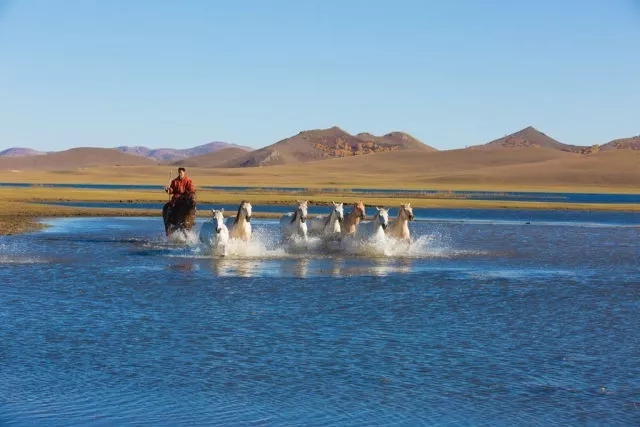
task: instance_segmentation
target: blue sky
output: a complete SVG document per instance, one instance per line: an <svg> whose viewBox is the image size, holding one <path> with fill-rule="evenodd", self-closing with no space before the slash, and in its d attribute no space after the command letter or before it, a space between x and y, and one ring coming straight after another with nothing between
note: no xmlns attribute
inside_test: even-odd
<svg viewBox="0 0 640 427"><path fill-rule="evenodd" d="M363 0L319 1L247 0L243 1L97 0L0 0L0 149L16 146L52 151L79 146L114 147L120 145L185 148L219 140L261 148L303 130L337 126L351 133L405 131L441 150L480 144L531 125L565 143L587 145L640 134L640 0L503 0L393 1Z"/></svg>

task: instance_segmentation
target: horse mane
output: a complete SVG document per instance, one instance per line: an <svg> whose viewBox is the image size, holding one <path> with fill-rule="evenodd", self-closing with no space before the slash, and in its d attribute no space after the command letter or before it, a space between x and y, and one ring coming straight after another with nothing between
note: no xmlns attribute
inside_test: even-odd
<svg viewBox="0 0 640 427"><path fill-rule="evenodd" d="M408 204L401 204L400 209L398 212L398 216L396 217L400 218L403 217L409 220L409 215L408 208L410 208L410 205Z"/></svg>
<svg viewBox="0 0 640 427"><path fill-rule="evenodd" d="M364 213L363 208L362 210L361 205L363 206L362 200L357 202L354 202L352 206L352 210L346 215L349 216L355 216L356 214L356 210L360 210Z"/></svg>
<svg viewBox="0 0 640 427"><path fill-rule="evenodd" d="M324 228L328 225L334 212L335 212L335 207L331 212L326 218L324 222Z"/></svg>
<svg viewBox="0 0 640 427"><path fill-rule="evenodd" d="M294 223L297 218L298 212L303 204L299 202L295 209L291 220L290 223ZM306 203L307 202L303 203L306 204Z"/></svg>
<svg viewBox="0 0 640 427"><path fill-rule="evenodd" d="M234 221L234 224L237 224L239 220L242 207L246 201L244 200L242 200L239 205L237 212L237 214Z"/></svg>

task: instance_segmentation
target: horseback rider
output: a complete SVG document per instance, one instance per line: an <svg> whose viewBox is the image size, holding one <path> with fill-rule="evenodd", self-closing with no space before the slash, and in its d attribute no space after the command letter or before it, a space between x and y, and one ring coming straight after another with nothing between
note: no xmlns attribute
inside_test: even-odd
<svg viewBox="0 0 640 427"><path fill-rule="evenodd" d="M169 186L165 187L165 192L171 195L170 205L175 208L176 201L184 196L195 196L195 189L192 180L186 176L186 169L183 167L178 167L178 176L172 180Z"/></svg>
<svg viewBox="0 0 640 427"><path fill-rule="evenodd" d="M195 194L195 189L192 180L186 176L186 169L183 167L178 167L178 176L171 181L170 185L164 188L165 192L171 195L171 199L163 206L162 213L165 226L165 231L168 236L176 229L190 230L195 222L196 199Z"/></svg>

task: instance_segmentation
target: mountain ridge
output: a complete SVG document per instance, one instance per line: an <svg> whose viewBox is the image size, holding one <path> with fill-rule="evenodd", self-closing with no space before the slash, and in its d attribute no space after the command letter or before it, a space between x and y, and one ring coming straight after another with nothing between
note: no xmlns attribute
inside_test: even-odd
<svg viewBox="0 0 640 427"><path fill-rule="evenodd" d="M318 129L304 130L292 136L244 155L225 163L222 167L252 167L284 164L303 163L311 161L333 158L360 156L375 153L390 151L412 149L431 151L437 151L436 149L423 143L410 135L402 132L392 132L379 137L368 133L352 135L337 126L324 129Z"/></svg>
<svg viewBox="0 0 640 427"><path fill-rule="evenodd" d="M104 159L105 164L137 164L134 158L145 159L141 164L164 164L197 167L221 167L226 168L249 167L291 164L335 158L347 158L394 151L416 150L416 152L444 152L464 150L488 151L503 150L526 150L547 149L590 156L602 151L640 150L640 135L627 138L618 138L601 145L583 146L565 144L530 126L513 133L486 143L466 148L440 151L420 141L407 133L397 131L378 136L365 132L352 135L335 125L331 128L303 130L294 135L259 149L218 141L183 149L158 148L154 149L143 146L121 146L113 148L80 147L58 152L42 152L24 147L11 147L0 152L0 164L5 169L35 168L58 169L54 162L67 156L76 156L75 163L80 167L87 167L87 159L91 158L91 165L99 165L101 160L79 150L107 150ZM114 157L113 151L132 157ZM22 160L36 157L41 160L28 161ZM72 168L74 161L64 160Z"/></svg>

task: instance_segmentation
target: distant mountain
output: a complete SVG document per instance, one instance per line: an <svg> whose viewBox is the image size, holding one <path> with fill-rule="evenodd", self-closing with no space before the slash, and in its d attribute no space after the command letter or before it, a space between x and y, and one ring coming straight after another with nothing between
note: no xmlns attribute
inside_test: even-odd
<svg viewBox="0 0 640 427"><path fill-rule="evenodd" d="M632 137L616 139L609 142L601 146L600 149L601 151L616 150L640 150L640 135Z"/></svg>
<svg viewBox="0 0 640 427"><path fill-rule="evenodd" d="M0 157L0 170L71 170L90 167L112 165L129 166L153 165L157 164L154 160L129 154L123 153L115 149L99 148L88 148L76 148L64 151L45 154L36 156L16 157Z"/></svg>
<svg viewBox="0 0 640 427"><path fill-rule="evenodd" d="M0 157L20 157L40 155L46 154L47 153L28 148L18 147L12 147L7 149L0 151Z"/></svg>
<svg viewBox="0 0 640 427"><path fill-rule="evenodd" d="M171 163L172 165L190 167L215 168L220 167L238 158L247 154L247 150L237 147L229 147L213 152L187 158L183 160L179 160Z"/></svg>
<svg viewBox="0 0 640 427"><path fill-rule="evenodd" d="M307 130L263 148L251 152L225 163L222 167L248 167L298 163L331 158L351 157L397 150L408 150L437 151L433 148L407 134L399 132L395 132L379 137L366 133L362 133L354 136L336 126L326 129Z"/></svg>
<svg viewBox="0 0 640 427"><path fill-rule="evenodd" d="M489 142L485 144L469 147L472 149L488 149L511 148L545 148L568 152L581 153L586 154L591 152L591 147L580 146L564 144L550 137L531 126L519 131Z"/></svg>
<svg viewBox="0 0 640 427"><path fill-rule="evenodd" d="M188 158L218 151L228 148L238 148L245 151L249 151L254 150L249 147L218 141L186 149L172 149L168 148L152 149L142 146L120 146L115 148L121 152L152 159L162 163L170 163Z"/></svg>

